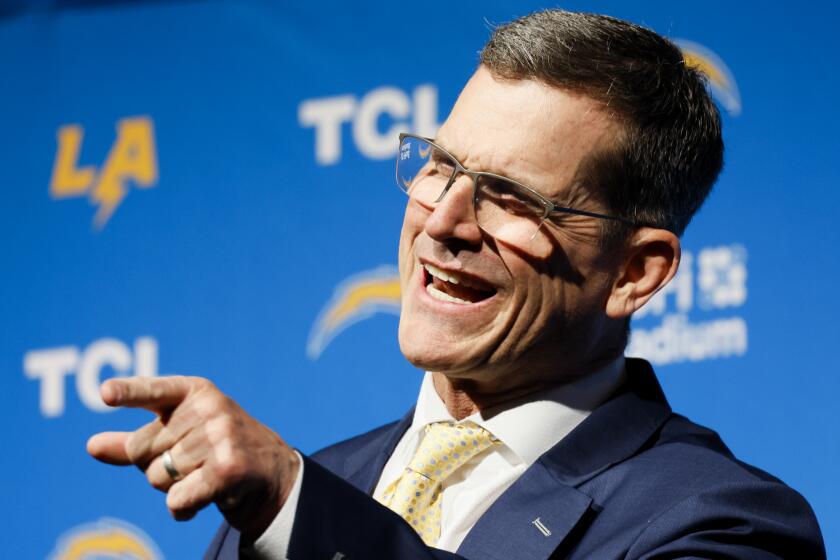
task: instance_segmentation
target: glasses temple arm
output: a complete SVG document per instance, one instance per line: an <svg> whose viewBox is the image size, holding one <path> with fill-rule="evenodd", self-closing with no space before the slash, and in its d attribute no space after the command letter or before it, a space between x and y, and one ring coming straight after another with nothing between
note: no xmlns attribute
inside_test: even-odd
<svg viewBox="0 0 840 560"><path fill-rule="evenodd" d="M621 222L629 225L638 227L637 223L631 220L622 217L614 216L582 210L579 210L567 207L555 206L548 214L563 213L583 216L604 219Z"/></svg>

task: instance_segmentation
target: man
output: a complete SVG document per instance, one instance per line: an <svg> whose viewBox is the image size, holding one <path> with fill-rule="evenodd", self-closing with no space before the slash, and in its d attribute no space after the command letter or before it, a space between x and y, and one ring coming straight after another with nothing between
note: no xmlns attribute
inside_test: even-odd
<svg viewBox="0 0 840 560"><path fill-rule="evenodd" d="M179 520L214 502L227 519L207 554L208 558L452 558L633 558L821 558L825 555L817 521L801 496L771 476L736 460L715 434L671 412L647 363L623 358L630 316L675 276L680 256L679 236L706 197L723 163L719 116L697 72L685 66L678 48L646 29L607 17L553 10L528 16L496 30L481 56L481 62L434 141L404 134L398 155L397 182L408 195L399 253L403 300L398 339L408 361L428 372L415 409L398 422L303 458L203 378L113 379L102 387L103 401L114 406L141 406L158 412L158 419L133 433L100 433L89 441L90 454L106 462L139 465L154 487L167 492L167 506Z"/></svg>

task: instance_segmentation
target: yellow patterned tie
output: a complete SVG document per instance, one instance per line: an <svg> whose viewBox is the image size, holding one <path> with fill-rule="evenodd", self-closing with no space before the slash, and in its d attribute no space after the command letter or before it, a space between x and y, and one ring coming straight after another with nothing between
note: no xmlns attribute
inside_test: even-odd
<svg viewBox="0 0 840 560"><path fill-rule="evenodd" d="M387 488L377 500L402 516L417 532L427 545L433 546L438 540L440 533L441 498L442 482L470 459L497 442L490 433L472 422L457 424L450 422L439 422L427 426L425 435L404 474Z"/></svg>

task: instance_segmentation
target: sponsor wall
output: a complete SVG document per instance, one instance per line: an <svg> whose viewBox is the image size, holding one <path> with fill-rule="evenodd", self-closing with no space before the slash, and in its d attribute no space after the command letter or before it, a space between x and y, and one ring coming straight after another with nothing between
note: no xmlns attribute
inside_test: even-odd
<svg viewBox="0 0 840 560"><path fill-rule="evenodd" d="M401 416L413 401L422 376L402 359L395 341L400 288L396 280L396 244L405 198L392 181L398 131L433 135L472 69L491 25L545 6L536 2L315 3L236 2L20 2L0 1L0 360L4 452L2 457L4 557L68 559L121 554L128 558L196 558L221 519L213 509L182 525L170 519L161 495L135 470L102 466L85 455L85 440L103 429L134 429L152 416L137 410L109 411L98 398L98 386L106 377L181 373L207 376L305 453ZM636 317L629 353L653 360L674 408L717 429L739 456L772 472L801 491L816 509L831 553L840 551L840 493L835 472L840 456L834 398L838 390L835 280L840 272L836 224L837 75L826 71L837 45L830 27L838 8L827 4L805 10L715 2L691 3L572 2L563 7L614 14L646 25L678 41L690 62L706 69L726 126L727 166L712 196L684 237L685 257L678 278Z"/></svg>

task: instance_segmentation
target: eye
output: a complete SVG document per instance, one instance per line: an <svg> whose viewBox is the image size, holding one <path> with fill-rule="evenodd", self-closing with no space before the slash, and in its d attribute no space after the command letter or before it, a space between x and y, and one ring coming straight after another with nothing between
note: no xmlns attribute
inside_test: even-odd
<svg viewBox="0 0 840 560"><path fill-rule="evenodd" d="M521 216L524 215L532 215L537 211L534 206L517 196L509 194L507 195L503 195L500 203L508 214Z"/></svg>
<svg viewBox="0 0 840 560"><path fill-rule="evenodd" d="M483 196L507 214L518 216L530 216L536 214L541 214L541 208L533 201L516 191L514 186L493 178L484 178L482 191Z"/></svg>
<svg viewBox="0 0 840 560"><path fill-rule="evenodd" d="M435 171L439 174L448 177L453 174L455 167L452 161L447 157L439 152L435 152L433 156L433 166Z"/></svg>

